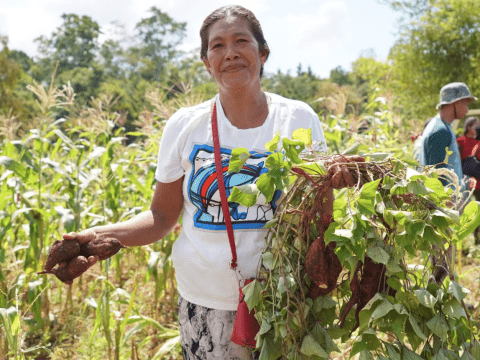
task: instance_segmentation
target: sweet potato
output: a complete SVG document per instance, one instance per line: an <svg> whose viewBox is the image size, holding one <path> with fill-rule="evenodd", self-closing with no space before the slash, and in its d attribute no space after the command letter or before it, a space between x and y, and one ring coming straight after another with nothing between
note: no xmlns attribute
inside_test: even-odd
<svg viewBox="0 0 480 360"><path fill-rule="evenodd" d="M359 313L365 306L375 295L377 293L387 293L392 296L395 296L396 291L387 285L386 269L385 265L378 263L374 263L372 259L366 256L364 264L360 262L358 264L351 282L350 286L352 293L350 300L345 307L340 316L340 327L343 327L347 314L355 304L357 305L355 315L357 322L352 331L358 327L359 323ZM361 278L359 281L360 270L361 272Z"/></svg>
<svg viewBox="0 0 480 360"><path fill-rule="evenodd" d="M56 265L64 261L67 261L79 255L80 253L80 246L76 240L56 240L52 245L49 251L47 259L44 268L47 272L51 271Z"/></svg>
<svg viewBox="0 0 480 360"><path fill-rule="evenodd" d="M55 275L58 279L66 284L71 285L74 279L78 277L84 273L95 261L95 257L88 258L88 259L84 256L79 255L74 258L68 262L61 262L58 266L54 268L49 271L43 271L38 274L50 273Z"/></svg>
<svg viewBox="0 0 480 360"><path fill-rule="evenodd" d="M339 260L334 251L337 243L331 242L326 247L322 236L320 236L312 243L307 251L305 262L306 271L310 279L313 283L307 296L313 299L329 294L336 287L338 277L342 271L342 267Z"/></svg>
<svg viewBox="0 0 480 360"><path fill-rule="evenodd" d="M91 256L98 256L100 260L104 260L109 258L117 253L121 248L125 248L117 239L113 238L108 238L104 239L96 239L84 244L80 248L80 253L87 258Z"/></svg>

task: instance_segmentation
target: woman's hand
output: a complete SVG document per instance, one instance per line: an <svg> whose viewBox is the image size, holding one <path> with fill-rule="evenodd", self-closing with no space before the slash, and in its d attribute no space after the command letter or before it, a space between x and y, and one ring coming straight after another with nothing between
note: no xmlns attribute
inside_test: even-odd
<svg viewBox="0 0 480 360"><path fill-rule="evenodd" d="M87 229L79 232L71 232L62 236L63 240L75 240L80 244L78 245L82 245L91 241L97 238L97 236L96 232L92 229Z"/></svg>
<svg viewBox="0 0 480 360"><path fill-rule="evenodd" d="M331 180L331 186L336 189L339 189L347 187L352 187L356 185L356 182L351 173L349 169L345 164L349 163L360 162L365 162L365 159L362 157L357 155L349 156L339 155L335 155L331 157L332 160L325 162L328 167L327 173L327 177Z"/></svg>

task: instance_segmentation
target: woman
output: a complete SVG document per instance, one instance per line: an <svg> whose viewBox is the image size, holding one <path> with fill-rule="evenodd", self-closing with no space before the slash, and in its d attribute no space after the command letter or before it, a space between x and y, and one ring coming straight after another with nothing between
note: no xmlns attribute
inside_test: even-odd
<svg viewBox="0 0 480 360"><path fill-rule="evenodd" d="M475 146L478 146L475 156L477 156L480 151L480 141L477 137L477 130L480 126L479 118L471 116L465 120L464 127L463 135L457 139L457 143L459 147L460 155L463 162L467 157L471 156ZM475 186L473 181L470 182L470 189L474 188L473 189L473 193L477 201L480 201L480 179L472 176L471 178L476 181ZM476 246L480 244L480 226L474 232L475 242Z"/></svg>
<svg viewBox="0 0 480 360"><path fill-rule="evenodd" d="M278 131L281 137L289 137L296 128L312 128L312 138L320 150L325 151L325 142L318 117L308 105L273 94L262 92L259 81L270 51L259 23L252 12L240 6L227 6L216 10L205 19L201 29L201 57L206 67L218 84L219 93L214 99L189 108L180 109L168 121L163 134L159 152L156 174L157 183L150 210L142 213L125 222L85 230L79 233L64 235L64 239L76 238L81 244L103 236L116 238L125 246L146 245L164 237L173 229L183 209L183 229L173 248L172 256L176 272L179 296L179 320L184 359L248 359L253 357L251 350L235 344L230 341L238 298L238 282L235 273L229 267L231 253L220 206L220 198L211 177L215 172L210 114L212 101L216 103L222 159L229 158L232 148L246 147L252 155L241 172L235 175L228 173L229 184L254 183L260 174L265 172L265 145ZM265 230L262 226L273 217L280 194L276 194L271 202L259 199L259 203L248 209L237 204L229 204L238 253L238 267L244 278L254 277L264 245ZM355 184L345 165L330 166L329 173L337 187ZM333 191L330 191L325 206L332 212Z"/></svg>

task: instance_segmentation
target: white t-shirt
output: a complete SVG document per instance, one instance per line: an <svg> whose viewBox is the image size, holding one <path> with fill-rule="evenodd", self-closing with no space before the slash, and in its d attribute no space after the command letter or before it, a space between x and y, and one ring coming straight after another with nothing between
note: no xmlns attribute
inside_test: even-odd
<svg viewBox="0 0 480 360"><path fill-rule="evenodd" d="M155 176L159 182L168 183L175 181L184 176L183 189L184 202L183 211L183 224L181 234L173 246L172 256L180 295L189 302L206 307L221 310L237 310L239 291L235 272L230 269L231 252L222 212L216 178L210 117L211 101L207 101L196 106L180 109L168 120L162 136L158 157L158 165ZM326 146L319 119L313 110L303 102L287 99L275 94L266 93L269 106L268 117L260 127L248 129L239 129L232 125L225 115L218 96L215 97L217 108L218 129L224 170L225 185L228 197L233 186L254 183L259 176L268 170L263 165L268 154L265 146L280 130L280 138L291 137L293 131L299 128L312 128L312 140L320 146L320 150L326 152ZM259 196L258 204L248 208L235 203L230 203L230 213L234 231L239 269L244 278L250 278L255 276L265 241L266 229L262 229L265 223L272 218L281 194L277 190L271 202L266 203L264 196ZM248 148L251 156L239 173L227 173L231 150L240 147Z"/></svg>

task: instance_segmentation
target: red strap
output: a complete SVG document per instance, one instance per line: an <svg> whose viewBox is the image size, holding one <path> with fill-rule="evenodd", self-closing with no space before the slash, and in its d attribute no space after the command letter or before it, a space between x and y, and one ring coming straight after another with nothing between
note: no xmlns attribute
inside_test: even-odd
<svg viewBox="0 0 480 360"><path fill-rule="evenodd" d="M220 149L218 130L216 108L216 101L214 100L212 108L211 118L212 134L214 146L214 152L216 172L218 186L220 194L222 210L226 227L231 250L232 255L232 259L230 265L233 270L237 267L237 258L235 242L234 236L228 204L225 188L223 176L223 170L221 158Z"/></svg>

